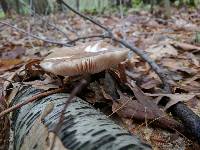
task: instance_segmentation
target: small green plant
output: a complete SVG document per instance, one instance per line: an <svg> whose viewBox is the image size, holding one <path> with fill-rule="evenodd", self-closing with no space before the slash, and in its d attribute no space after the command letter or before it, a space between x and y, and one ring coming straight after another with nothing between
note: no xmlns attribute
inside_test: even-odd
<svg viewBox="0 0 200 150"><path fill-rule="evenodd" d="M186 5L194 7L198 7L200 5L200 1L198 0L178 0L174 1L174 4L177 6Z"/></svg>
<svg viewBox="0 0 200 150"><path fill-rule="evenodd" d="M140 4L144 2L141 0L132 0L132 4L136 6L140 5L142 5Z"/></svg>
<svg viewBox="0 0 200 150"><path fill-rule="evenodd" d="M197 32L196 33L194 39L194 41L196 44L200 44L200 31L199 31Z"/></svg>
<svg viewBox="0 0 200 150"><path fill-rule="evenodd" d="M0 19L5 17L5 15L3 11L0 11Z"/></svg>

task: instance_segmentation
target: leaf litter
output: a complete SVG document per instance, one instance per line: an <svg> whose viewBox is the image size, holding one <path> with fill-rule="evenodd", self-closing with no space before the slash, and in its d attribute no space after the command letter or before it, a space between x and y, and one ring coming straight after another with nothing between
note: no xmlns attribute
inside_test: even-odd
<svg viewBox="0 0 200 150"><path fill-rule="evenodd" d="M194 45L193 37L199 29L200 23L194 16L198 14L195 11L186 15L176 12L170 20L159 19L145 12L141 12L136 14L130 13L124 18L125 26L125 32L120 18L114 14L110 16L97 16L99 21L110 28L114 28L115 35L120 37L123 34L130 43L143 49L160 65L164 67L168 75L172 77L172 83L174 94L162 94L161 82L157 76L153 72L147 64L136 55L131 55L129 61L125 63L125 73L131 81L126 84L120 81L122 77L117 71L111 74L113 82L108 82L115 85L110 90L105 84L109 79L104 79L104 76L98 75L94 77L96 81L90 83L87 89L87 94L79 95L91 103L95 105L99 103L104 103L110 105L111 114L117 114L129 131L138 134L156 149L172 149L172 145L176 145L179 148L185 148L192 143L187 139L176 132L173 132L158 128L160 127L173 130L183 127L180 123L174 119L165 111L173 105L181 101L191 106L191 102L197 104L191 108L196 114L200 115L200 102L199 95L200 91L199 64L199 53L200 48L198 43ZM14 73L15 78L14 82L18 84L27 84L34 87L39 87L46 90L59 87L59 85L54 84L51 75L31 66L25 69L25 73L16 71L20 67L25 65L33 59L43 59L53 49L60 47L37 39L32 38L6 26L3 26L0 32L1 37L0 44L0 54L1 58L0 63L0 73L1 77L7 77ZM55 24L65 33L57 32L39 19L39 17L26 17L16 16L15 20L7 19L5 21L25 30L30 26L31 33L40 37L51 40L59 40L63 42L87 35L102 34L101 30L90 23L84 21L78 17L64 14L57 14L49 16L44 19ZM163 107L157 104L166 96L170 101ZM87 39L78 41L77 44L84 42L99 40L99 38ZM34 81L30 81L34 73L34 78L39 79ZM26 70L31 76L27 78ZM116 42L111 45L119 46ZM110 40L105 39L106 42L110 42ZM33 126L31 132L35 130ZM41 82L41 76L43 79Z"/></svg>

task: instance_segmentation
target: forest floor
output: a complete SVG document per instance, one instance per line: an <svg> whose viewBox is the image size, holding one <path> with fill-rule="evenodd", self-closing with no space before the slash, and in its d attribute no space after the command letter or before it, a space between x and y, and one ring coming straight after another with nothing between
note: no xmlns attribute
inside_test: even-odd
<svg viewBox="0 0 200 150"><path fill-rule="evenodd" d="M200 13L196 10L190 11L182 9L178 10L173 10L172 16L168 19L159 18L159 13L152 15L145 11L135 12L131 12L126 15L122 16L115 14L96 15L91 17L107 27L112 29L115 36L124 39L132 45L138 47L148 53L151 59L155 60L159 65L163 67L172 80L170 82L173 88L174 94L161 94L161 81L148 64L135 54L130 57L130 61L128 74L136 83L141 90L156 103L159 100L167 98L170 99L171 104L161 109L163 110L180 101L184 102L190 108L200 117L200 28ZM100 28L76 15L60 13L48 16L12 16L12 18L2 19L0 22L0 77L4 77L0 81L2 85L5 78L9 78L18 69L32 60L37 59L41 60L49 54L50 50L56 47L62 47L62 43L69 43L77 38L93 35L99 35L105 33ZM150 123L143 122L139 123L130 117L131 112L124 112L123 108L125 105L119 109L119 106L113 105L113 112L117 113L121 118L124 126L132 133L140 136L143 140L152 145L153 149L195 149L199 145L196 145L190 140L177 132L172 132L159 128L159 125L153 128ZM83 42L96 41L100 39L99 37L79 40L75 43L77 45ZM112 43L116 46L121 46L116 43ZM107 42L111 41L107 39L103 39ZM130 115L123 115L129 113ZM127 106L126 108L132 109ZM32 36L38 36L35 38Z"/></svg>

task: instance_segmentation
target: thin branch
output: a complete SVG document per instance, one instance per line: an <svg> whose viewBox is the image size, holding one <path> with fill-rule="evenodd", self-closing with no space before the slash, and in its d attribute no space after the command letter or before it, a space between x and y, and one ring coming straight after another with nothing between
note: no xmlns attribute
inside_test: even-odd
<svg viewBox="0 0 200 150"><path fill-rule="evenodd" d="M66 3L62 0L59 0L59 2L63 3L66 7L78 15L87 20L88 20L101 28L108 32L109 35L102 38L109 38L113 39L113 40L118 42L124 46L128 48L132 51L136 53L138 55L151 66L151 67L157 74L162 81L164 85L165 89L168 93L171 93L170 83L169 85L168 80L169 80L168 78L163 69L162 69L150 58L149 57L144 51L136 47L132 46L128 43L122 39L119 39L115 37L111 31L111 30L99 23L94 20L93 19L82 14L71 7ZM79 39L81 39L80 37ZM77 39L76 40L77 42Z"/></svg>
<svg viewBox="0 0 200 150"><path fill-rule="evenodd" d="M58 0L58 2L63 4L69 9L76 14L77 14L81 17L87 20L88 20L94 24L98 26L106 31L111 34L112 33L111 30L108 29L108 28L97 22L91 18L82 14L71 7L66 3L62 0Z"/></svg>
<svg viewBox="0 0 200 150"><path fill-rule="evenodd" d="M47 23L50 27L51 26L59 32L64 35L67 39L68 40L70 41L70 39L66 33L61 29L55 25L51 23L47 20L46 20L41 16L39 14L35 13L34 15L43 20L43 21L47 21ZM74 32L72 31L68 28L69 31ZM31 10L33 11L32 8Z"/></svg>
<svg viewBox="0 0 200 150"><path fill-rule="evenodd" d="M166 73L165 75L165 71L158 66L157 63L150 58L147 53L146 53L142 50L136 47L132 46L122 39L113 38L114 41L115 39L115 41L120 43L134 52L141 57L144 61L148 62L148 63L151 67L156 73L160 78L162 81L164 85L164 88L167 93L172 93L170 85L168 81L169 80L170 80L168 76L167 75Z"/></svg>
<svg viewBox="0 0 200 150"><path fill-rule="evenodd" d="M68 46L72 46L72 45L64 43L58 41L54 41L42 38L38 36L31 34L27 32L22 29L16 27L6 22L0 21L0 24L2 24L10 27L16 30L29 36L43 41L49 43L60 45L70 47Z"/></svg>
<svg viewBox="0 0 200 150"><path fill-rule="evenodd" d="M67 108L72 101L75 96L80 92L87 83L87 82L84 78L79 84L79 85L74 88L69 97L66 101L64 106L61 112L61 113L58 123L57 123L55 128L53 132L55 133L53 139L52 144L51 142L50 150L53 150L55 142L56 133L58 133L61 128L64 121L64 115Z"/></svg>
<svg viewBox="0 0 200 150"><path fill-rule="evenodd" d="M43 92L31 97L31 98L26 101L24 101L13 106L5 110L0 113L0 118L5 115L15 110L20 108L25 105L34 101L36 101L40 99L49 95L57 93L63 91L63 88L59 88L57 89L56 89L48 91Z"/></svg>
<svg viewBox="0 0 200 150"><path fill-rule="evenodd" d="M32 8L33 3L32 0L30 2L30 5L29 5L26 3L20 1L22 5L26 6L24 7L29 7L31 16L33 13L35 17L35 15L44 21L46 21L43 17L38 14L32 9L33 7ZM47 24L50 26L51 26L59 32L63 34L68 40L70 40L67 34L63 31L61 30L63 29L58 28L56 25L52 24L47 20Z"/></svg>
<svg viewBox="0 0 200 150"><path fill-rule="evenodd" d="M100 35L95 35L87 36L79 37L68 42L67 44L72 44L80 40L83 40L93 38L110 38L110 36L103 34L98 34Z"/></svg>
<svg viewBox="0 0 200 150"><path fill-rule="evenodd" d="M110 35L100 34L101 35L96 35L81 37L75 39L69 42L68 43L68 44L72 44L77 41L79 40L91 38L97 38L95 37L102 38L107 38L111 39L110 38L126 47L127 48L134 52L141 57L144 61L148 62L152 69L155 71L162 81L164 85L165 91L168 91L166 92L171 93L171 88L169 83L168 82L169 78L168 77L165 73L151 58L142 50L136 47L132 46L129 44L124 40L115 38L116 37L112 38Z"/></svg>
<svg viewBox="0 0 200 150"><path fill-rule="evenodd" d="M67 39L68 40L70 41L70 39L67 34L63 31L61 30L63 29L61 29L55 25L51 23L47 20L46 20L41 16L39 14L35 13L34 15L41 19L42 19L42 20L47 22L47 25L51 26L56 30L65 36ZM31 10L33 11L32 8Z"/></svg>

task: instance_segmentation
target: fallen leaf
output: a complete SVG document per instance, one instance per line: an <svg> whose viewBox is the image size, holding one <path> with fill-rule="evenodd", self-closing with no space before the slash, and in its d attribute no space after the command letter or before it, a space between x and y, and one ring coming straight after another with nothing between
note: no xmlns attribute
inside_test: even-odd
<svg viewBox="0 0 200 150"><path fill-rule="evenodd" d="M195 97L195 96L200 95L200 93L196 93L192 94L194 93L188 94L177 94L179 93L171 94L151 94L145 93L145 95L150 96L161 96L161 98L165 96L169 98L171 100L166 104L165 109L166 110L172 106L178 103L179 102L186 102L190 100Z"/></svg>
<svg viewBox="0 0 200 150"><path fill-rule="evenodd" d="M142 90L136 85L134 81L129 81L130 84L127 84L133 92L134 94L134 95L139 103L145 106L150 108L151 109L157 109L159 110L158 106L154 103L152 98L144 94Z"/></svg>
<svg viewBox="0 0 200 150"><path fill-rule="evenodd" d="M1 73L8 70L12 69L23 62L21 59L1 59L0 62L0 73Z"/></svg>
<svg viewBox="0 0 200 150"><path fill-rule="evenodd" d="M170 71L187 73L189 75L193 75L197 73L198 72L197 68L191 67L191 62L187 59L181 59L169 58L165 58L161 60L162 65L166 67L168 67L168 68Z"/></svg>
<svg viewBox="0 0 200 150"><path fill-rule="evenodd" d="M198 50L199 52L200 48L200 47L193 45L185 43L179 42L173 42L171 43L174 47L179 48L185 51L189 51Z"/></svg>
<svg viewBox="0 0 200 150"><path fill-rule="evenodd" d="M44 120L47 115L51 112L52 112L54 108L54 104L51 102L49 102L45 107L45 108L42 113L40 117L41 120Z"/></svg>
<svg viewBox="0 0 200 150"><path fill-rule="evenodd" d="M142 84L140 87L144 89L150 89L155 87L159 85L160 83L160 81L153 79L150 80Z"/></svg>
<svg viewBox="0 0 200 150"><path fill-rule="evenodd" d="M159 45L154 45L150 46L147 50L146 48L146 52L148 52L151 58L155 60L159 60L164 57L175 56L179 55L178 54L177 50L172 46L169 44L161 44Z"/></svg>
<svg viewBox="0 0 200 150"><path fill-rule="evenodd" d="M18 58L24 54L26 49L23 47L19 46L15 46L13 49L9 50L6 51L1 54L2 59L14 59Z"/></svg>
<svg viewBox="0 0 200 150"><path fill-rule="evenodd" d="M29 85L38 89L47 90L55 88L53 89L58 88L59 88L59 86L56 81L57 80L52 80L48 78L46 78L46 79L42 81L40 80L31 81L27 82L23 82L23 84L28 85Z"/></svg>
<svg viewBox="0 0 200 150"><path fill-rule="evenodd" d="M87 101L92 104L94 104L100 102L106 102L105 100L106 98L103 92L105 91L103 91L103 87L101 87L101 85L96 81L95 81L91 83L87 86L88 92L86 92L84 96Z"/></svg>
<svg viewBox="0 0 200 150"><path fill-rule="evenodd" d="M142 121L152 121L152 124L159 126L157 127L172 129L172 130L175 129L179 130L181 133L183 130L183 125L173 119L169 118L155 103L153 108L152 104L151 106L146 106L142 104L135 100L133 100L129 97L124 95L124 94L119 91L118 92L121 98L117 101L113 101L112 109L113 113L117 113L120 117L126 118L139 120ZM153 105L153 102L152 103Z"/></svg>
<svg viewBox="0 0 200 150"><path fill-rule="evenodd" d="M181 18L178 19L176 18L175 22L174 22L177 28L186 30L187 31L194 31L194 32L199 30L199 27L195 24L194 24L189 20L179 19Z"/></svg>
<svg viewBox="0 0 200 150"><path fill-rule="evenodd" d="M118 90L119 96L120 94L120 98L117 102L113 100L112 111L117 113L119 115L124 118L133 118L137 120L143 120L148 119L146 120L151 120L156 118L158 113L156 111L158 110L153 110L146 107L142 104L141 104L135 100L132 100L130 97L126 96L120 92Z"/></svg>
<svg viewBox="0 0 200 150"><path fill-rule="evenodd" d="M191 60L191 61L196 67L200 67L200 63L198 59L198 57L197 57L193 54L192 53L188 53L187 56L187 58Z"/></svg>

